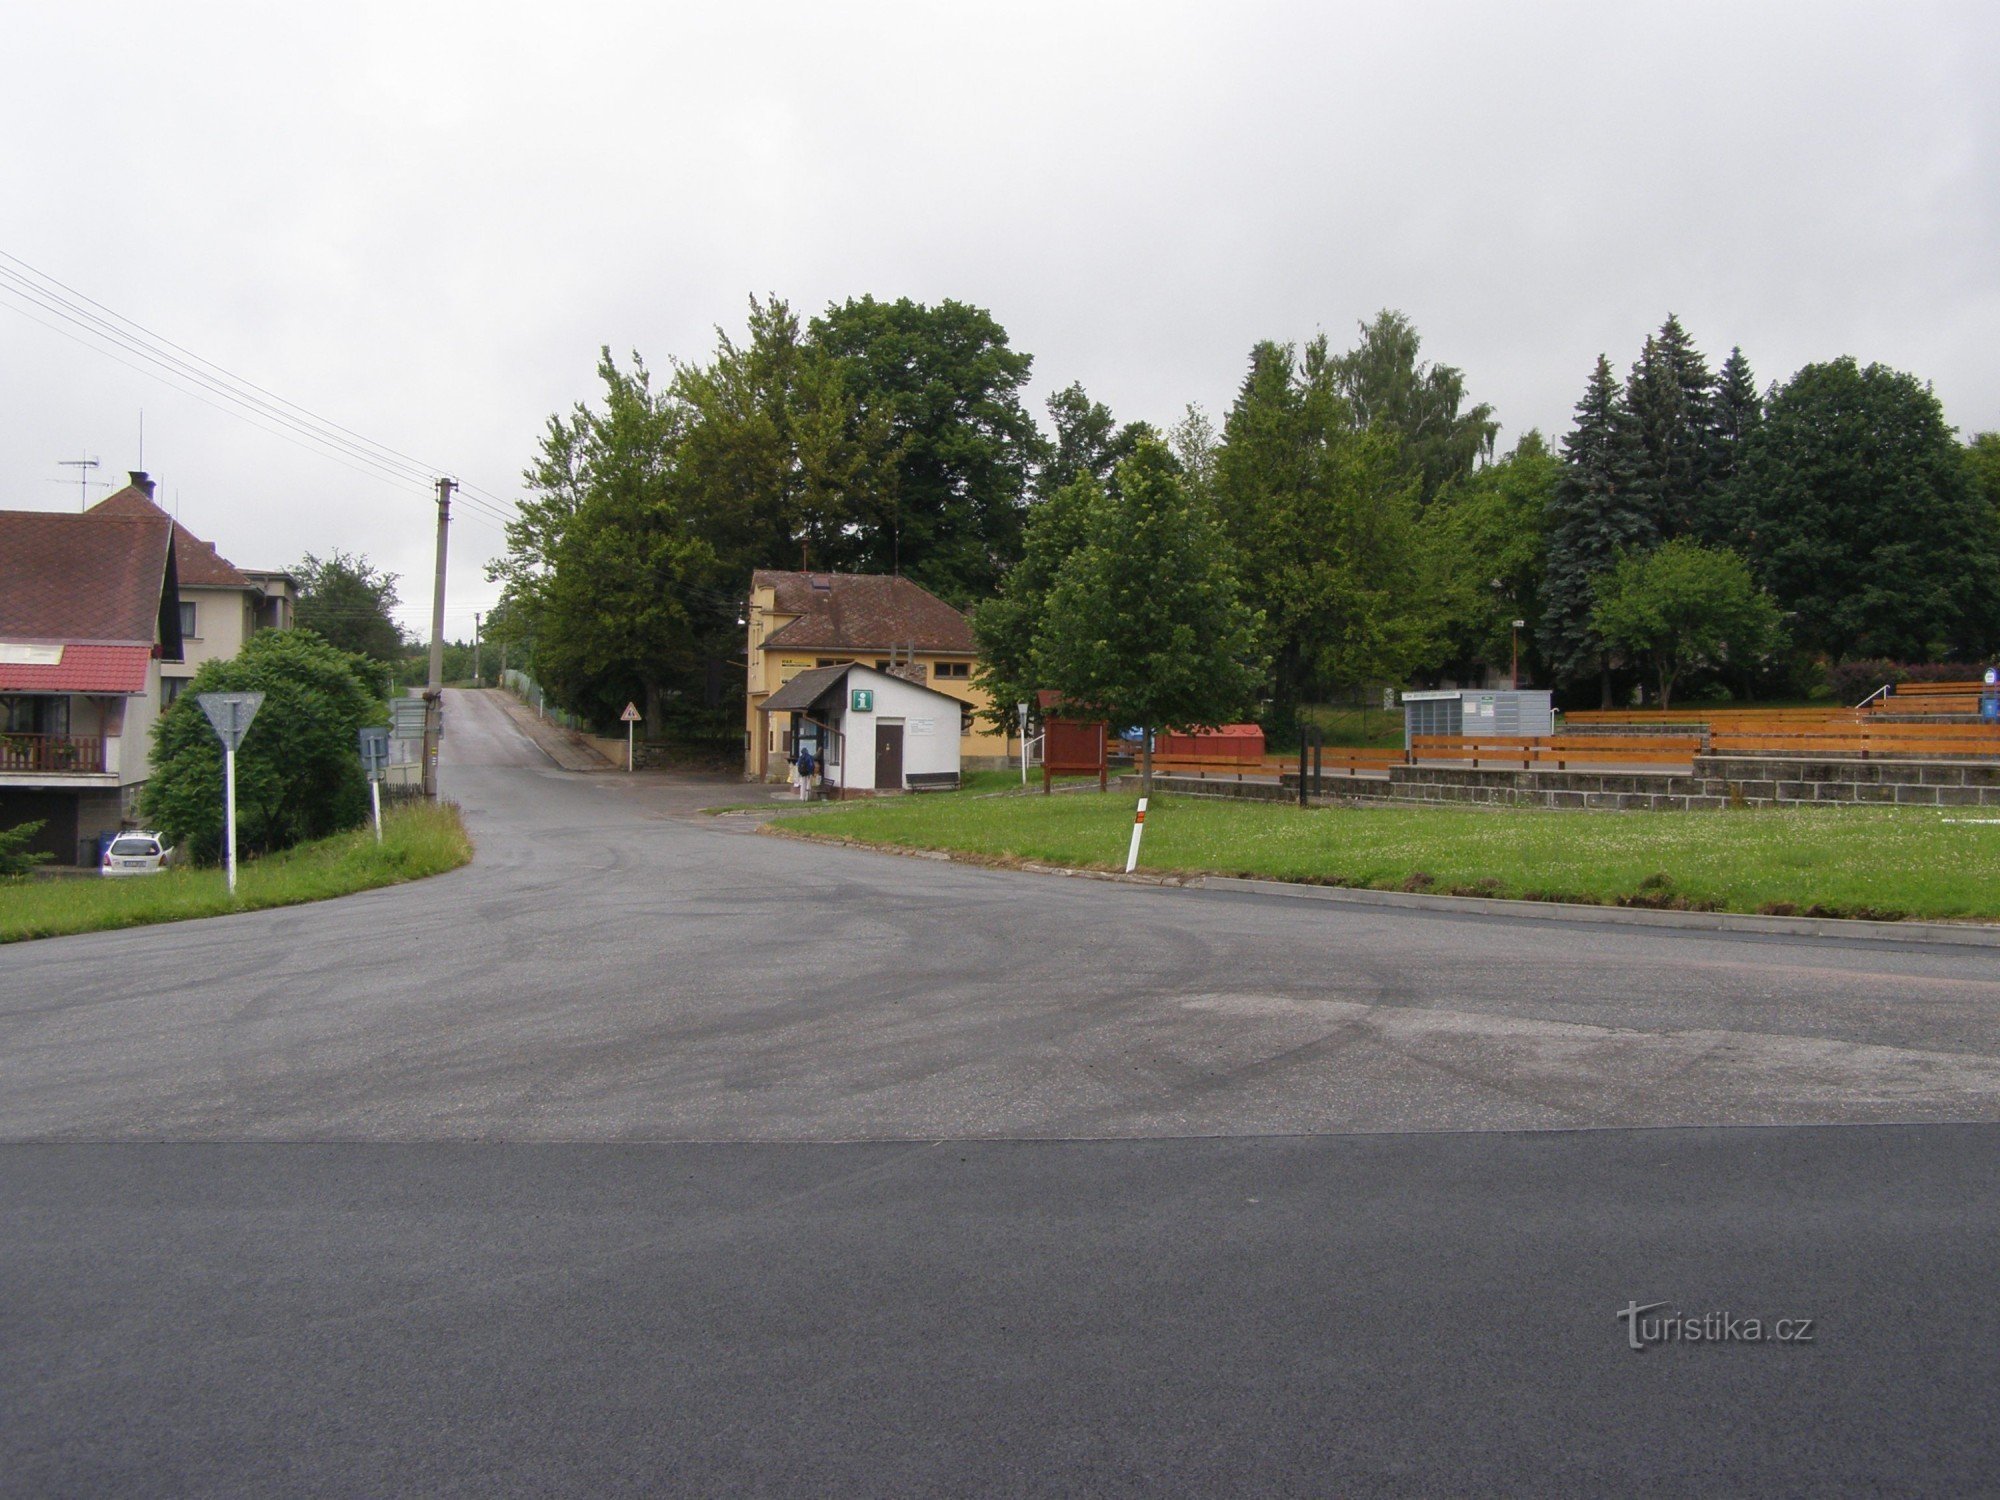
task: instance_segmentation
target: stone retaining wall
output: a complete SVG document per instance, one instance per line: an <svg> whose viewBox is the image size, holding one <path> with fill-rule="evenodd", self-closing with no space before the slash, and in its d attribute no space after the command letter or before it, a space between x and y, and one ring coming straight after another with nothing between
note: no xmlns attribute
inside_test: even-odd
<svg viewBox="0 0 2000 1500"><path fill-rule="evenodd" d="M1449 766L1394 766L1386 778L1327 774L1320 802L1375 801L1533 807L1579 810L1720 810L1728 808L1851 805L2000 807L2000 763L1706 756L1696 756L1692 774L1613 770L1496 770ZM1296 773L1278 782L1229 781L1182 776L1155 776L1156 788L1177 795L1297 802ZM1137 777L1124 777L1120 789L1136 791Z"/></svg>

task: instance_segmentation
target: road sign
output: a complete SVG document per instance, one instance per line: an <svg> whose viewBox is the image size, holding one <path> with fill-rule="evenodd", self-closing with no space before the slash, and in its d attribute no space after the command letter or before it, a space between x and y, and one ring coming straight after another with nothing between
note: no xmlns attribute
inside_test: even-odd
<svg viewBox="0 0 2000 1500"><path fill-rule="evenodd" d="M263 692L232 692L228 693L206 693L197 695L197 701L227 750L232 752L239 747L265 697Z"/></svg>
<svg viewBox="0 0 2000 1500"><path fill-rule="evenodd" d="M236 752L264 700L263 692L197 694L197 700L224 746L225 848L228 890L231 896L235 894L237 878Z"/></svg>
<svg viewBox="0 0 2000 1500"><path fill-rule="evenodd" d="M641 720L643 716L634 703L628 701L620 717L622 722L633 723Z"/></svg>
<svg viewBox="0 0 2000 1500"><path fill-rule="evenodd" d="M391 722L390 734L393 738L403 740L420 740L426 737L426 703L420 698L405 697L391 700L390 706Z"/></svg>
<svg viewBox="0 0 2000 1500"><path fill-rule="evenodd" d="M873 712L873 690L869 689L856 688L851 690L850 699L850 712L865 713Z"/></svg>

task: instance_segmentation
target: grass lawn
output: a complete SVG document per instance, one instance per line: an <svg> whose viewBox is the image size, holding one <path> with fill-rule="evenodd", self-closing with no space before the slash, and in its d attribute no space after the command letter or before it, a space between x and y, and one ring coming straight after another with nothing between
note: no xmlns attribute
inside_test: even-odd
<svg viewBox="0 0 2000 1500"><path fill-rule="evenodd" d="M240 865L237 894L232 900L221 869L176 869L154 876L113 879L87 877L0 882L0 943L310 902L433 875L461 866L471 858L472 847L454 806L404 802L384 810L384 842L378 849L370 826Z"/></svg>
<svg viewBox="0 0 2000 1500"><path fill-rule="evenodd" d="M1157 797L1148 816L1140 867L1158 871L1217 873L1336 885L1564 901L1878 918L2000 918L2000 823L1980 822L1981 810L1896 809L1754 810L1710 813L1590 813L1414 807L1298 809L1290 805ZM814 814L801 831L865 841L1094 868L1121 869L1132 823L1133 797L1090 793L1051 798L909 798L849 804Z"/></svg>

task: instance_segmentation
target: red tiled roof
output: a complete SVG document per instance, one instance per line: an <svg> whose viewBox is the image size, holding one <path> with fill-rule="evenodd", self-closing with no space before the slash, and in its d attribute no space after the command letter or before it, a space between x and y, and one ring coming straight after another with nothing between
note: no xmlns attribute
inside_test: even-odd
<svg viewBox="0 0 2000 1500"><path fill-rule="evenodd" d="M967 617L912 581L898 576L758 570L753 574L752 589L774 588L776 613L798 616L764 638L763 646L790 649L885 650L897 646L928 652L971 655L977 650Z"/></svg>
<svg viewBox="0 0 2000 1500"><path fill-rule="evenodd" d="M252 590L259 587L232 563L220 556L213 544L197 537L169 515L138 485L129 485L92 506L87 514L143 518L156 516L168 519L174 528L179 582L182 587L204 587Z"/></svg>
<svg viewBox="0 0 2000 1500"><path fill-rule="evenodd" d="M0 641L140 645L149 649L161 638L163 597L174 576L173 524L166 515L131 517L85 513L0 511Z"/></svg>
<svg viewBox="0 0 2000 1500"><path fill-rule="evenodd" d="M59 665L23 664L0 661L0 692L135 694L147 691L151 648L146 646L64 645Z"/></svg>

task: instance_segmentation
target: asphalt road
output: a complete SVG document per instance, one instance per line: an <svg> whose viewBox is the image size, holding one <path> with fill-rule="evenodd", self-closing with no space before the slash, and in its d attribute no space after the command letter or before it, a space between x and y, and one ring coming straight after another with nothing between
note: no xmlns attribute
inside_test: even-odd
<svg viewBox="0 0 2000 1500"><path fill-rule="evenodd" d="M444 786L466 808L480 856L465 872L323 905L0 950L0 1490L8 1493L1109 1492L1973 1492L1995 1474L1995 1145L2000 1114L2000 982L1980 952L1516 922L1078 882L794 844L694 810L745 796L740 784L559 772L486 697L454 696ZM1626 1347L1618 1307L1665 1300L1680 1312L1816 1319L1812 1345Z"/></svg>

